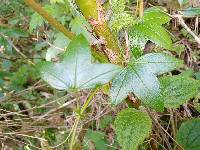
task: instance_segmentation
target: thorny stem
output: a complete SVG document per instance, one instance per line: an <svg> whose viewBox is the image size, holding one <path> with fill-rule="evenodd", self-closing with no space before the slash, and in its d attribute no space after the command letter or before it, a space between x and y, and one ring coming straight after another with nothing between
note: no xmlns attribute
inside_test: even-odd
<svg viewBox="0 0 200 150"><path fill-rule="evenodd" d="M89 105L90 103L93 99L93 98L99 89L100 88L96 88L90 95L84 104L80 111L80 112L77 117L75 121L74 125L72 129L72 135L70 143L69 150L73 150L73 147L75 143L76 139L76 133L78 126L79 123L85 111Z"/></svg>
<svg viewBox="0 0 200 150"><path fill-rule="evenodd" d="M51 25L58 30L68 37L68 38L72 40L75 36L71 31L70 33L70 29L69 31L65 26L60 23L50 15L38 4L33 0L24 0L24 2L39 14L45 19L48 21L50 25Z"/></svg>
<svg viewBox="0 0 200 150"><path fill-rule="evenodd" d="M106 46L105 52L110 61L113 63L119 64L122 63L122 56L120 48L119 48L117 39L113 34L110 29L106 21L104 13L103 8L100 3L99 0L75 0L76 3L79 8L83 14L85 18L86 18L93 28L94 32L101 38L105 41L105 48Z"/></svg>
<svg viewBox="0 0 200 150"><path fill-rule="evenodd" d="M60 23L50 15L38 4L33 0L24 0L24 2L39 14L45 19L47 20L50 25L51 25L59 31L61 32L70 39L72 40L75 36L75 34L73 33L63 25ZM102 54L94 49L92 49L92 54L97 57L99 57L99 59L103 59L103 60L107 61L107 58Z"/></svg>

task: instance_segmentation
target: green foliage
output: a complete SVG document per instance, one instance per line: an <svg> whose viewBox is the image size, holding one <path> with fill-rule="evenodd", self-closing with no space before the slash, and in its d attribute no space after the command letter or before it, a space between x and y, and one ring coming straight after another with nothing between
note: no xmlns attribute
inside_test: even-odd
<svg viewBox="0 0 200 150"><path fill-rule="evenodd" d="M192 108L191 114L199 115L199 89L199 72L195 73L193 69L188 69L184 71L180 70L180 75L172 76L160 76L163 74L173 70L181 66L182 62L171 56L160 53L149 53L149 49L152 51L161 51L164 47L166 53L174 54L178 57L182 56L188 46L195 49L195 44L186 30L181 30L180 34L189 37L189 43L184 41L177 41L172 46L172 41L169 33L164 27L171 19L162 7L151 7L146 9L143 16L138 16L139 8L135 8L136 0L113 0L109 1L101 0L103 4L108 10L105 18L119 40L117 44L123 51L129 45L126 43L124 33L128 33L128 39L130 43L130 61L124 60L118 63L125 67L117 66L119 65L94 63L102 60L98 53L107 54L112 48L107 49L106 40L93 33L89 33L95 31L89 23L93 22L93 28L97 22L89 17L88 22L75 5L78 0L41 0L37 1L47 12L77 36L72 41L62 33L59 33L51 26L41 16L25 5L23 0L2 0L0 4L0 59L3 59L0 63L0 100L3 100L0 105L2 116L1 132L7 135L16 131L25 133L23 137L19 136L13 136L13 140L17 139L16 145L11 148L16 149L19 147L26 149L34 149L33 146L43 149L47 149L55 146L59 149L68 149L68 141L66 141L70 136L70 132L62 127L67 118L71 117L69 124L74 120L74 114L70 111L75 109L76 105L86 106L82 100L89 90L80 91L81 102L74 102L67 107L61 109L67 101L75 98L79 99L79 94L69 91L72 90L80 90L93 88L99 85L105 84L98 93L95 99L100 97L107 100L105 95L110 95L112 103L117 104L121 103L129 94L133 93L134 98L141 101L141 105L152 108L157 111L163 111L165 107L175 109L193 98L194 107L190 106L188 109ZM152 145L148 142L142 143L150 134L152 125L151 120L147 113L134 109L129 108L121 111L114 122L114 117L115 111L109 110L105 103L97 108L92 108L93 112L80 118L83 123L97 111L101 110L102 114L111 111L110 115L103 116L100 121L96 115L99 127L92 124L95 130L88 129L85 135L82 146L86 150L90 149L105 150L117 149L119 146L116 142L112 124L116 127L116 133L118 141L123 150L136 150L141 143L140 149L149 149ZM183 123L177 135L177 140L184 149L198 149L199 145L199 120L193 120L190 122ZM199 15L199 8L188 8L184 9L189 0L178 0L183 16L193 17ZM43 80L57 90L45 87L43 83L39 81L38 74L34 67L26 64L29 60L36 64L38 61L37 67ZM158 138L157 148L162 149L168 146L162 138ZM153 50L149 47L148 40L161 47ZM161 125L169 120L161 115L158 120ZM26 56L26 60L15 51L17 47ZM84 5L89 3L96 4L96 0L86 1L80 0ZM196 50L190 55L195 60L199 59L195 55L200 53ZM72 130L75 134L77 128L83 124L79 122ZM31 129L32 136L26 135L26 129ZM94 8L84 7L88 12L92 12ZM178 108L175 112L181 114L184 110ZM169 135L175 135L171 133L171 125L169 125ZM4 120L8 120L9 124L3 124ZM105 45L98 41L96 41L101 38ZM94 101L95 106L99 104L99 101ZM39 126L42 132L36 132ZM106 83L114 79L110 85ZM45 57L47 61L40 61ZM77 146L81 145L77 139ZM170 144L174 145L173 141L170 140ZM92 100L93 94L88 99ZM160 135L159 131L154 136ZM12 145L11 140L7 141ZM30 144L25 146L22 143ZM178 36L175 40L180 40ZM93 52L91 57L91 47ZM169 109L165 109L165 114ZM122 56L125 52L121 51ZM172 74L177 73L175 70ZM169 140L168 136L165 140ZM194 76L197 80L193 79Z"/></svg>
<svg viewBox="0 0 200 150"><path fill-rule="evenodd" d="M162 111L164 107L164 102L162 97L160 94L160 89L159 82L156 76L171 71L176 68L180 67L181 63L182 62L173 57L160 53L153 53L151 54L147 54L141 57L137 60L129 65L125 68L114 78L110 92L111 98L111 102L115 104L118 104L124 100L130 92L133 92L145 105L153 108L157 110Z"/></svg>
<svg viewBox="0 0 200 150"><path fill-rule="evenodd" d="M165 107L170 108L177 108L181 106L179 105L182 105L192 98L193 98L198 94L200 86L200 82L189 77L178 75L179 76L175 76L169 77L171 76L165 76L160 79L161 86L162 92L164 99L164 103Z"/></svg>
<svg viewBox="0 0 200 150"><path fill-rule="evenodd" d="M19 28L5 28L0 26L0 33L4 34L6 36L14 38L24 38L28 37L28 33Z"/></svg>
<svg viewBox="0 0 200 150"><path fill-rule="evenodd" d="M63 34L61 33L57 33L55 36L55 41L54 41L52 46L51 47L47 49L46 58L47 61L51 61L52 58L56 58L58 54L60 54L62 51L63 53L62 49L65 50L65 49L68 45L70 43L70 39Z"/></svg>
<svg viewBox="0 0 200 150"><path fill-rule="evenodd" d="M181 6L186 4L190 1L188 0L178 0L178 1Z"/></svg>
<svg viewBox="0 0 200 150"><path fill-rule="evenodd" d="M123 29L126 28L127 28L135 24L135 20L133 16L132 15L127 12L129 11L125 11L125 8L126 0L112 0L112 6L111 6L113 14L111 19L110 22L111 29L113 29L113 31L118 32Z"/></svg>
<svg viewBox="0 0 200 150"><path fill-rule="evenodd" d="M31 16L30 25L29 23L29 28L30 32L33 32L38 26L42 26L44 24L44 20L43 19L39 14L35 13Z"/></svg>
<svg viewBox="0 0 200 150"><path fill-rule="evenodd" d="M123 29L125 28L129 28L131 25L135 24L135 23L134 19L131 14L130 14L123 12L124 13L115 14L113 15L110 21L110 25L113 30L117 32L118 32Z"/></svg>
<svg viewBox="0 0 200 150"><path fill-rule="evenodd" d="M1 9L0 14L0 16L4 16L14 13L12 12L16 12L18 14L21 9L24 8L23 1L24 0L2 0L0 4L0 11Z"/></svg>
<svg viewBox="0 0 200 150"><path fill-rule="evenodd" d="M105 116L100 120L99 128L100 127L102 129L104 129L110 124L113 122L113 117L109 115Z"/></svg>
<svg viewBox="0 0 200 150"><path fill-rule="evenodd" d="M115 122L116 131L118 141L123 150L136 150L140 143L141 144L144 140L144 139L148 137L151 131L152 125L150 117L144 112L142 112L138 110L132 108L128 108L121 111L117 116Z"/></svg>
<svg viewBox="0 0 200 150"><path fill-rule="evenodd" d="M39 78L38 73L34 67L29 67L31 66L23 65L25 66L21 66L17 71L18 72L13 73L11 79L11 84L12 82L11 87L12 89L18 91L29 81L27 80L31 80L33 81Z"/></svg>
<svg viewBox="0 0 200 150"><path fill-rule="evenodd" d="M63 3L64 5L64 0L50 0L51 3Z"/></svg>
<svg viewBox="0 0 200 150"><path fill-rule="evenodd" d="M65 21L69 20L71 18L71 14L67 5L59 4L61 3L57 4L58 3L54 4L54 3L52 4L48 4L43 7L45 11L49 12L48 13L59 21L63 24L65 23ZM31 32L35 31L38 27L42 26L46 22L39 14L35 12L35 13L32 14L31 19L29 25L29 31Z"/></svg>
<svg viewBox="0 0 200 150"><path fill-rule="evenodd" d="M108 148L108 143L105 138L105 133L101 132L94 131L90 129L88 129L86 134L84 138L84 150L86 150L90 149L90 145L93 143L95 147L96 150L107 150Z"/></svg>
<svg viewBox="0 0 200 150"><path fill-rule="evenodd" d="M137 57L138 59L141 55L142 57L143 51L148 40L148 39L145 35L139 34L133 29L130 29L129 32L129 39L132 55L133 57L137 59Z"/></svg>
<svg viewBox="0 0 200 150"><path fill-rule="evenodd" d="M98 84L104 84L110 81L114 75L120 71L120 67L117 66L112 64L92 64L91 61L91 55L89 43L87 41L82 35L79 35L71 42L70 43L63 57L64 57L62 62L60 63L44 62L38 64L38 68L41 74L41 77L53 87L60 90L68 90L72 88L73 89L87 89L95 87Z"/></svg>
<svg viewBox="0 0 200 150"><path fill-rule="evenodd" d="M91 28L88 22L81 16L77 16L73 19L72 19L69 25L71 29L71 31L77 35L81 34L85 36L88 41L92 41L92 37L90 33L87 31L92 29Z"/></svg>
<svg viewBox="0 0 200 150"><path fill-rule="evenodd" d="M186 150L199 150L200 144L200 119L191 119L191 120L184 122L179 129L178 133L177 134L177 142Z"/></svg>
<svg viewBox="0 0 200 150"><path fill-rule="evenodd" d="M125 10L125 6L126 0L112 0L112 6L111 7L113 12L116 13L120 13L124 11Z"/></svg>
<svg viewBox="0 0 200 150"><path fill-rule="evenodd" d="M187 8L181 11L184 17L192 17L200 15L200 7L194 7L196 8L192 7L188 7L190 8Z"/></svg>
<svg viewBox="0 0 200 150"><path fill-rule="evenodd" d="M157 8L148 8L144 13L144 15L142 19L138 24L134 25L132 30L138 34L141 34L156 44L162 47L167 49L171 49L172 47L172 41L170 36L166 29L161 26L164 24L165 24L170 21L170 18L161 10Z"/></svg>
<svg viewBox="0 0 200 150"><path fill-rule="evenodd" d="M171 19L166 13L162 7L158 8L160 7L151 7L147 9L144 12L143 18L142 18L144 22L151 24L163 25L164 24L168 23Z"/></svg>
<svg viewBox="0 0 200 150"><path fill-rule="evenodd" d="M200 71L198 72L197 72L194 74L197 80L200 80Z"/></svg>

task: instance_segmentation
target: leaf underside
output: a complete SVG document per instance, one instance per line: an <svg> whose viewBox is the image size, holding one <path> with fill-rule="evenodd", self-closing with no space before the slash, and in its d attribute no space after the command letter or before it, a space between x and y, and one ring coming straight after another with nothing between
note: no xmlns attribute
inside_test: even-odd
<svg viewBox="0 0 200 150"><path fill-rule="evenodd" d="M110 64L97 64L91 63L92 59L91 56L90 47L88 41L81 35L79 35L70 43L63 57L63 61L61 63L43 62L39 64L37 68L39 69L42 79L46 81L48 83L53 87L60 90L79 89L86 89L93 88L97 85L100 84L104 84L108 82L112 79L114 75L120 71L120 67L116 65Z"/></svg>

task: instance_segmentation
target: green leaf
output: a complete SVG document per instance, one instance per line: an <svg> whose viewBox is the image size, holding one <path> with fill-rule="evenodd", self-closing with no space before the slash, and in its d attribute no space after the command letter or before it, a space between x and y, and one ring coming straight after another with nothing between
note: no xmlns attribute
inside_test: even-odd
<svg viewBox="0 0 200 150"><path fill-rule="evenodd" d="M10 37L17 38L24 38L28 37L28 33L24 31L19 28L8 28L0 27L0 32L4 33L5 35Z"/></svg>
<svg viewBox="0 0 200 150"><path fill-rule="evenodd" d="M186 8L186 9L181 11L184 17L192 17L200 15L200 7L188 7L190 8Z"/></svg>
<svg viewBox="0 0 200 150"><path fill-rule="evenodd" d="M188 0L178 0L178 1L180 5L184 5L188 3L190 1Z"/></svg>
<svg viewBox="0 0 200 150"><path fill-rule="evenodd" d="M165 24L170 21L170 17L164 13L161 9L153 7L148 9L144 12L144 15L141 21L142 22L140 22L134 26L133 25L133 29L138 35L142 35L144 36L156 44L164 48L168 49L172 49L172 41L170 36L166 29L161 26L164 24Z"/></svg>
<svg viewBox="0 0 200 150"><path fill-rule="evenodd" d="M110 92L111 98L111 102L115 104L119 104L120 103L126 98L128 94L132 92L146 105L155 109L159 111L162 111L164 107L164 104L162 96L160 94L161 90L160 92L159 82L156 76L171 71L176 68L177 68L182 64L181 61L180 61L173 57L160 53L150 53L152 54L147 54L141 57L132 64L131 64L125 68L114 78Z"/></svg>
<svg viewBox="0 0 200 150"><path fill-rule="evenodd" d="M144 23L140 23L136 25L135 25L133 29L140 34L143 34L144 35L153 42L158 45L162 47L167 49L171 49L172 47L172 42L171 38L169 34L162 26L155 24L151 24L143 22Z"/></svg>
<svg viewBox="0 0 200 150"><path fill-rule="evenodd" d="M29 27L30 32L32 32L36 29L38 28L36 27L43 25L44 24L44 20L39 14L35 13L31 16Z"/></svg>
<svg viewBox="0 0 200 150"><path fill-rule="evenodd" d="M77 35L81 34L85 36L89 42L90 41L92 40L92 36L91 35L88 31L89 30L91 30L91 28L87 21L82 17L78 16L76 17L72 20L71 21L69 26L70 26L72 32L76 34Z"/></svg>
<svg viewBox="0 0 200 150"><path fill-rule="evenodd" d="M105 138L105 134L102 132L92 131L94 130L88 129L86 134L84 138L84 150L86 150L90 149L89 144L90 140L91 141L94 143L96 150L107 150L108 148L108 143Z"/></svg>
<svg viewBox="0 0 200 150"><path fill-rule="evenodd" d="M146 9L144 13L143 20L145 23L160 25L166 24L167 23L172 19L167 15L166 14L162 9L155 7L151 7L147 9Z"/></svg>
<svg viewBox="0 0 200 150"><path fill-rule="evenodd" d="M8 41L6 39L2 37L0 37L0 44L3 48L3 51L4 49L6 53L11 54L12 54L12 47Z"/></svg>
<svg viewBox="0 0 200 150"><path fill-rule="evenodd" d="M99 126L101 129L105 129L107 126L113 122L113 117L111 115L107 115L103 117L100 121Z"/></svg>
<svg viewBox="0 0 200 150"><path fill-rule="evenodd" d="M184 122L179 129L178 133L177 134L177 141L184 149L185 150L199 150L200 146L200 119L191 119L191 120Z"/></svg>
<svg viewBox="0 0 200 150"><path fill-rule="evenodd" d="M69 10L63 5L51 4L53 5L46 5L42 8L46 11L52 16L55 18L63 24L65 23L69 14ZM37 27L41 26L46 22L45 19L41 18L43 17L39 15L39 14L35 12L31 17L30 24L29 23L29 28L30 32L32 32L37 29Z"/></svg>
<svg viewBox="0 0 200 150"><path fill-rule="evenodd" d="M64 4L65 3L64 0L50 0L51 3L60 3Z"/></svg>
<svg viewBox="0 0 200 150"><path fill-rule="evenodd" d="M110 21L109 25L111 26L112 30L115 30L113 31L118 32L124 28L127 28L134 25L135 24L135 20L133 16L132 15L125 12L121 12L123 13L118 13L113 15Z"/></svg>
<svg viewBox="0 0 200 150"><path fill-rule="evenodd" d="M133 15L129 14L125 9L126 0L112 0L112 7L111 5L113 15L112 16L110 21L109 24L112 30L116 32L116 33L123 29L124 28L129 28L129 27L134 25L135 23L135 17L134 19Z"/></svg>
<svg viewBox="0 0 200 150"><path fill-rule="evenodd" d="M67 49L62 62L60 63L45 62L39 63L37 67L39 70L41 74L42 79L49 83L51 86L57 89L62 90L67 90L75 88L78 89L87 89L95 87L98 84L104 84L108 82L112 79L114 75L120 71L120 67L116 65L110 64L92 64L91 61L91 57L90 46L88 42L83 35L79 35L72 41L70 43Z"/></svg>
<svg viewBox="0 0 200 150"><path fill-rule="evenodd" d="M185 76L178 75L176 76L167 76L160 78L160 80L162 92L164 99L164 103L165 107L170 108L177 108L179 107L197 95L199 91L198 88L200 88L200 82L189 77Z"/></svg>
<svg viewBox="0 0 200 150"><path fill-rule="evenodd" d="M194 74L196 79L199 80L200 80L200 71L198 72L197 72Z"/></svg>
<svg viewBox="0 0 200 150"><path fill-rule="evenodd" d="M115 122L116 129L115 131L117 135L117 139L119 143L122 148L122 150L137 150L137 148L144 140L146 138L150 135L152 124L150 117L144 112L142 112L138 110L132 108L128 108L121 111L117 116Z"/></svg>
<svg viewBox="0 0 200 150"><path fill-rule="evenodd" d="M55 35L55 39L56 38L53 44L53 46L51 46L51 47L47 49L46 58L47 61L49 61L53 58L56 58L58 54L59 54L63 51L61 49L64 49L67 47L70 41L70 39L63 34L61 33L59 33ZM58 48L62 48L60 49Z"/></svg>
<svg viewBox="0 0 200 150"><path fill-rule="evenodd" d="M126 0L112 0L112 7L111 5L112 9L112 10L114 14L118 13L122 13L125 9L125 6Z"/></svg>

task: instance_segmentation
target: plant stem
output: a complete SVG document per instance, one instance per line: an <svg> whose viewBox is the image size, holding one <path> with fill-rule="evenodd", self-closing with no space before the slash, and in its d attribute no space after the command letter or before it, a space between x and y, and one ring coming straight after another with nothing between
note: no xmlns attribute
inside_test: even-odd
<svg viewBox="0 0 200 150"><path fill-rule="evenodd" d="M60 23L50 15L38 4L33 0L24 0L24 2L39 14L45 19L49 22L48 23L68 37L68 38L72 40L75 36L75 34L73 33L63 25ZM92 49L92 53L95 58L98 57L99 60L104 60L104 62L108 62L107 57L103 55L103 54L99 52L94 49Z"/></svg>
<svg viewBox="0 0 200 150"><path fill-rule="evenodd" d="M143 0L139 0L139 17L142 18L144 10L144 1Z"/></svg>
<svg viewBox="0 0 200 150"><path fill-rule="evenodd" d="M58 30L68 37L68 38L72 40L75 36L72 32L63 25L60 23L50 15L38 4L33 0L24 0L24 2L39 14L45 19L48 21L50 25L51 25Z"/></svg>
<svg viewBox="0 0 200 150"><path fill-rule="evenodd" d="M73 147L75 143L76 137L76 133L80 119L80 117L79 115L77 119L76 119L72 129L72 135L70 143L69 150L73 150Z"/></svg>
<svg viewBox="0 0 200 150"><path fill-rule="evenodd" d="M187 26L183 19L181 15L177 15L176 17L177 17L179 22L183 28L185 28L190 35L192 35L196 42L200 45L200 38Z"/></svg>
<svg viewBox="0 0 200 150"><path fill-rule="evenodd" d="M0 37L2 37L14 48L17 53L19 53L19 55L20 55L25 59L27 59L28 63L34 66L35 64L31 61L28 59L28 57L21 52L20 49L17 48L13 43L7 36L0 32Z"/></svg>
<svg viewBox="0 0 200 150"><path fill-rule="evenodd" d="M78 127L79 121L80 123L81 118L83 115L85 111L89 105L92 100L94 96L97 92L99 89L100 88L96 88L90 95L87 99L80 111L80 114L78 114L77 119L75 121L74 125L72 129L73 131L72 130L72 135L70 143L69 150L73 150L73 147L75 143L76 137L76 132Z"/></svg>
<svg viewBox="0 0 200 150"><path fill-rule="evenodd" d="M113 35L105 19L105 17L102 6L101 5L98 0L75 0L75 1L77 5L80 9L84 16L92 26L96 34L105 41L106 51L105 53L111 62L114 63L118 64L122 62L122 55L119 47L118 44L117 38Z"/></svg>
<svg viewBox="0 0 200 150"><path fill-rule="evenodd" d="M176 135L176 127L174 119L174 114L173 109L170 109L170 114L171 120L170 118L172 127L173 136L175 139Z"/></svg>

